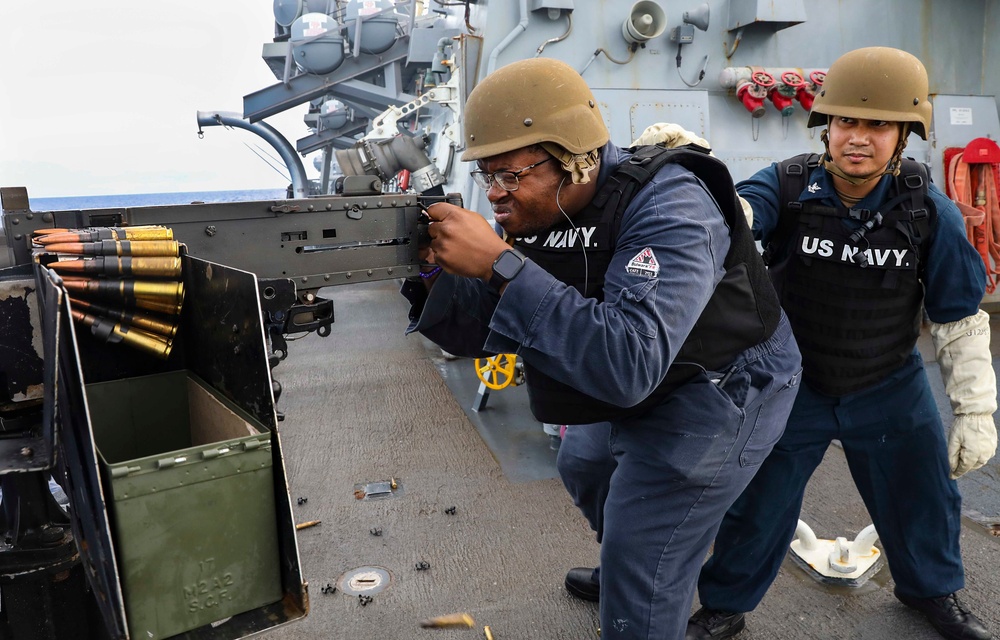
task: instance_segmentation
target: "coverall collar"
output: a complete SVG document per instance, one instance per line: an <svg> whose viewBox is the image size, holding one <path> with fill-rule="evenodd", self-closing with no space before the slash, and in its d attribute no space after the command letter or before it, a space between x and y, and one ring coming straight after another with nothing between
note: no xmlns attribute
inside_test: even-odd
<svg viewBox="0 0 1000 640"><path fill-rule="evenodd" d="M823 166L817 166L811 173L805 189L800 196L801 202L815 201L819 203L836 206L843 206L835 190L832 176ZM854 208L877 209L888 197L889 186L894 178L889 174L885 174L879 181L874 189L856 204Z"/></svg>

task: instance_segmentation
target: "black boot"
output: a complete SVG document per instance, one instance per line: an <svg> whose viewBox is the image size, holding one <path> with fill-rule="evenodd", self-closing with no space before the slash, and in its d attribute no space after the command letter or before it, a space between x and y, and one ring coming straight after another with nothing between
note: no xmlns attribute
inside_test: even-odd
<svg viewBox="0 0 1000 640"><path fill-rule="evenodd" d="M733 637L745 628L745 614L728 612L709 609L702 607L691 616L688 623L685 640L718 640Z"/></svg>
<svg viewBox="0 0 1000 640"><path fill-rule="evenodd" d="M914 598L900 594L897 589L895 595L903 604L924 614L932 626L944 637L950 640L989 640L993 637L982 622L959 601L955 593L933 598Z"/></svg>
<svg viewBox="0 0 1000 640"><path fill-rule="evenodd" d="M598 603L600 595L600 587L599 582L595 574L597 570L593 568L582 567L578 567L570 570L567 574L565 580L565 586L568 592L574 596L581 599Z"/></svg>

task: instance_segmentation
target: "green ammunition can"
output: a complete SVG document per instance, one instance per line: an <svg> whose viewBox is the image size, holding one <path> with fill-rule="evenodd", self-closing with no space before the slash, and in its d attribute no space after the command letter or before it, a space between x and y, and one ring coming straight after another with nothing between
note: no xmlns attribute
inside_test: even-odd
<svg viewBox="0 0 1000 640"><path fill-rule="evenodd" d="M149 640L170 637L282 599L270 431L190 372L180 371L86 385L95 440L101 459L103 481L112 488L113 502L109 508L130 636Z"/></svg>

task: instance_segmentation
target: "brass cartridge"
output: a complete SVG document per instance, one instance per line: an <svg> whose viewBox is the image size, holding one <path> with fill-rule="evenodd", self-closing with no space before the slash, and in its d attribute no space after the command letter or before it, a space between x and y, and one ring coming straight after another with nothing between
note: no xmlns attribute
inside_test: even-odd
<svg viewBox="0 0 1000 640"><path fill-rule="evenodd" d="M180 305L183 300L184 288L182 282L129 279L95 279L72 277L62 277L64 285L69 292L85 295L129 301L136 301L141 299L152 300L170 305Z"/></svg>
<svg viewBox="0 0 1000 640"><path fill-rule="evenodd" d="M144 331L76 310L72 310L72 315L75 321L91 328L92 333L99 338L103 338L105 342L126 344L144 351L162 359L167 359L172 349L172 339L148 333Z"/></svg>
<svg viewBox="0 0 1000 640"><path fill-rule="evenodd" d="M161 302L155 300L145 299L137 299L133 301L137 308L169 315L179 315L182 308L182 302L173 303Z"/></svg>
<svg viewBox="0 0 1000 640"><path fill-rule="evenodd" d="M472 628L475 624L474 619L467 613L457 613L437 617L425 620L420 622L420 626L426 628L452 628L459 627Z"/></svg>
<svg viewBox="0 0 1000 640"><path fill-rule="evenodd" d="M146 312L135 309L109 307L77 298L70 297L70 301L72 305L92 315L108 318L118 321L125 325L131 326L154 334L170 338L175 337L178 328L176 324Z"/></svg>
<svg viewBox="0 0 1000 640"><path fill-rule="evenodd" d="M40 244L44 245L46 251L54 253L101 256L170 256L175 257L179 255L179 242L171 240L152 240L134 241L104 240L92 242L47 242L43 240Z"/></svg>
<svg viewBox="0 0 1000 640"><path fill-rule="evenodd" d="M104 240L173 240L173 233L171 228L155 225L145 225L147 226L123 227L99 227L83 229L45 229L35 231L34 241L41 244L64 243L96 242Z"/></svg>
<svg viewBox="0 0 1000 640"><path fill-rule="evenodd" d="M182 272L181 259L177 257L127 257L99 256L95 258L57 261L46 265L60 273L69 272L118 276L137 276L178 278Z"/></svg>
<svg viewBox="0 0 1000 640"><path fill-rule="evenodd" d="M68 228L41 228L32 231L33 240L37 241L40 237L58 233L69 233L73 231Z"/></svg>

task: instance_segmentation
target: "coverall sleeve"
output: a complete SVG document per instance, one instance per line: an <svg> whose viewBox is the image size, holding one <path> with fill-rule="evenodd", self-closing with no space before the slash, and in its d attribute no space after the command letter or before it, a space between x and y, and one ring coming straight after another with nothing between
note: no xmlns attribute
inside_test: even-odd
<svg viewBox="0 0 1000 640"><path fill-rule="evenodd" d="M752 222L751 227L755 239L766 245L775 229L779 212L779 198L777 172L777 164L772 164L736 185L737 191L752 209Z"/></svg>
<svg viewBox="0 0 1000 640"><path fill-rule="evenodd" d="M958 207L935 187L931 185L929 193L937 208L937 220L931 236L927 260L924 272L925 306L929 319L938 324L950 323L976 314L985 293L986 273L982 259L967 238L965 224Z"/></svg>
<svg viewBox="0 0 1000 640"><path fill-rule="evenodd" d="M660 383L724 273L722 264L729 247L729 231L718 207L701 182L688 171L676 165L667 165L636 194L623 216L614 253L605 276L604 302L585 298L530 261L505 290L490 321L486 349L492 352L516 352L548 375L598 399L620 406L633 406L646 397Z"/></svg>
<svg viewBox="0 0 1000 640"><path fill-rule="evenodd" d="M986 279L985 265L965 235L965 226L957 207L932 186L931 191L938 213L925 271L925 307L931 322L930 331L945 388L955 415L948 437L949 460L953 479L984 465L996 453L997 433L992 415L997 409L996 378L992 365L989 315L979 308L985 289Z"/></svg>
<svg viewBox="0 0 1000 640"><path fill-rule="evenodd" d="M483 346L489 331L488 324L500 297L479 280L442 273L429 292L422 282L404 281L400 292L410 301L409 323L405 334L419 332L449 353L460 356L479 357L498 353L486 351Z"/></svg>

